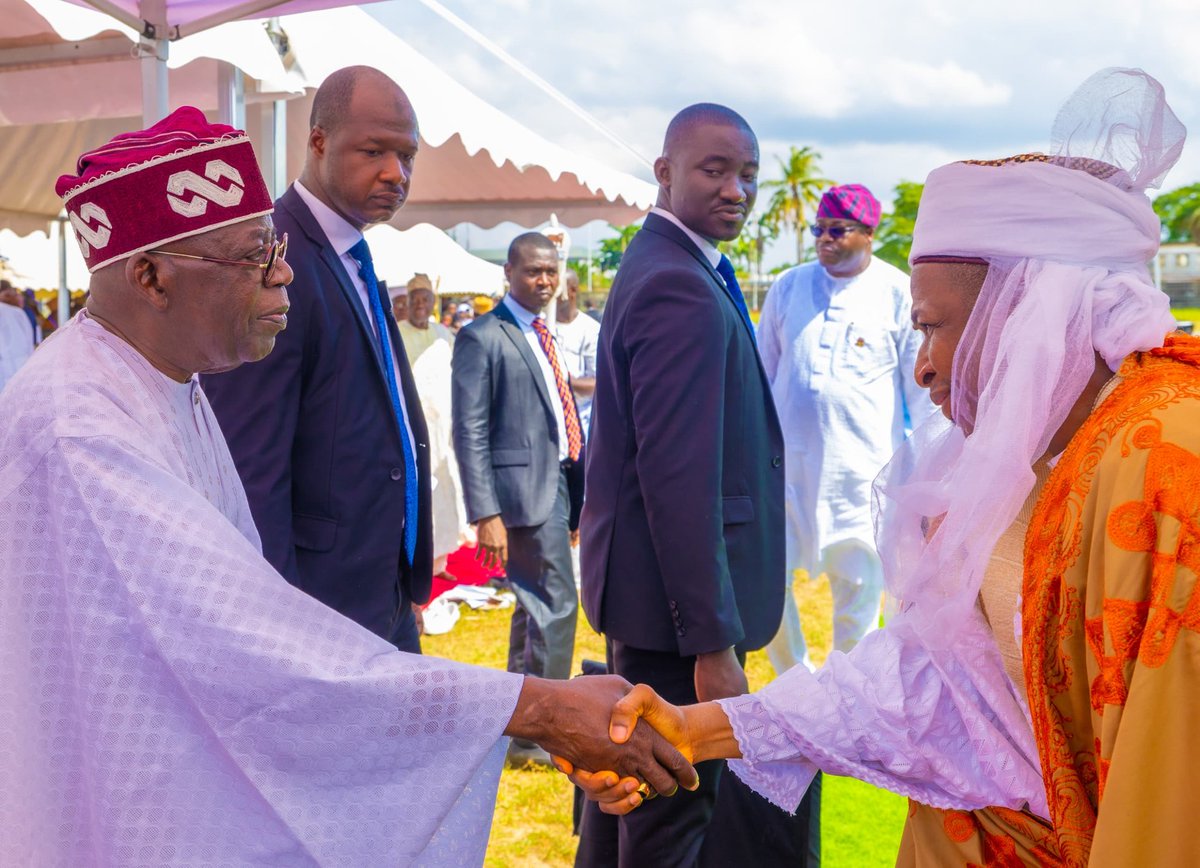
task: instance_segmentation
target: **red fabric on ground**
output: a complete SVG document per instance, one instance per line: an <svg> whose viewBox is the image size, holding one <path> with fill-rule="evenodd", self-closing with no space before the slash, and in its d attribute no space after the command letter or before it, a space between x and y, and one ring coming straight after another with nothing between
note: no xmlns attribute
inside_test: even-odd
<svg viewBox="0 0 1200 868"><path fill-rule="evenodd" d="M437 576L433 577L431 601L457 584L474 585L484 585L491 578L505 575L505 571L501 569L486 570L475 559L475 546L464 546L448 556L446 571L457 579L456 583L448 582Z"/></svg>

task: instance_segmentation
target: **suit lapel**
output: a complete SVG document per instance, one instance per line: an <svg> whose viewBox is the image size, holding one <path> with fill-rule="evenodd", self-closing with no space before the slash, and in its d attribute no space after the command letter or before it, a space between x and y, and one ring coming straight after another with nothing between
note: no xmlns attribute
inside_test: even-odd
<svg viewBox="0 0 1200 868"><path fill-rule="evenodd" d="M656 214L650 214L643 225L643 229L665 238L681 246L704 268L711 280L734 307L734 312L752 340L757 344L757 340L752 328L743 316L731 289L693 241L674 224Z"/></svg>
<svg viewBox="0 0 1200 868"><path fill-rule="evenodd" d="M553 419L554 411L542 371L523 330L512 314L502 302L495 309L495 314L501 330L515 346L532 373L539 394Z"/></svg>
<svg viewBox="0 0 1200 868"><path fill-rule="evenodd" d="M314 216L298 193L291 186L280 200L316 247L320 259L333 276L360 329L361 336L366 342L375 360L380 377L385 377L382 354L380 344L360 298L343 264Z"/></svg>

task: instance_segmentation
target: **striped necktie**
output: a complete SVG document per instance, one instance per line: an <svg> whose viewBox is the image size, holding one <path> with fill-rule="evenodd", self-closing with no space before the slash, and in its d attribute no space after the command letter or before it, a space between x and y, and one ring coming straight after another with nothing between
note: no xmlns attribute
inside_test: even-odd
<svg viewBox="0 0 1200 868"><path fill-rule="evenodd" d="M559 361L553 338L543 319L539 316L534 318L533 326L541 347L549 362L552 369L559 398L562 406L566 431L569 458L573 461L578 461L582 447L582 430L573 394Z"/></svg>
<svg viewBox="0 0 1200 868"><path fill-rule="evenodd" d="M378 336L383 358L383 366L393 412L399 429L404 461L405 511L404 544L409 563L412 564L415 552L418 523L418 499L417 474L413 447L403 414L387 323L371 255L366 241L363 237L348 251L359 265L359 274L367 288L371 312Z"/></svg>

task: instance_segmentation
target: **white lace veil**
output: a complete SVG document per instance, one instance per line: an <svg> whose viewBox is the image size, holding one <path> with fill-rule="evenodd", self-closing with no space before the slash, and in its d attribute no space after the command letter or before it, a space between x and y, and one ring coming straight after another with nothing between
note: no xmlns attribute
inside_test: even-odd
<svg viewBox="0 0 1200 868"><path fill-rule="evenodd" d="M985 259L989 272L953 360L952 387L953 427L939 416L919 428L877 478L874 493L877 539L889 590L902 604L894 628L916 634L930 647L948 647L975 605L987 562L999 537L1019 513L1035 482L1032 465L1044 452L1092 376L1096 351L1114 371L1128 353L1160 346L1173 325L1168 298L1151 283L1147 264L1159 249L1160 225L1144 190L1159 183L1181 153L1186 131L1164 100L1162 85L1141 70L1106 69L1089 78L1068 100L1053 125L1054 153L985 163L956 163L937 169L928 177L914 232L913 261L929 255Z"/></svg>

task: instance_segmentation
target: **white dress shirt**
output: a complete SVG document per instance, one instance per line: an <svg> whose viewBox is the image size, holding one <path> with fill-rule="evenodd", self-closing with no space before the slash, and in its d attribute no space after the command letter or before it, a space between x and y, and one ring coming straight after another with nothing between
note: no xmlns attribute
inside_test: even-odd
<svg viewBox="0 0 1200 868"><path fill-rule="evenodd" d="M348 251L363 238L363 234L341 216L304 187L299 181L295 181L294 186L298 194L308 207L332 246L356 291L367 321L371 326L375 342L380 340L372 311L367 288L359 273L359 264ZM397 360L397 353L403 349L393 345L391 361L399 395L400 404L407 436L415 454L415 444L402 386L402 382ZM391 314L391 304L384 304L385 317Z"/></svg>
<svg viewBox="0 0 1200 868"><path fill-rule="evenodd" d="M536 314L523 307L508 294L501 301L513 315L520 327L538 362L549 395L557 426L559 461L565 460L569 453L563 406L558 391L553 369L542 347L532 322L536 319L545 320L543 313ZM565 356L558 347L555 340L556 351L563 376L568 376L568 370L564 362Z"/></svg>
<svg viewBox="0 0 1200 868"><path fill-rule="evenodd" d="M691 230L671 212L656 206L652 208L650 212L670 221L679 228L696 244L711 266L715 269L720 261L722 255L716 246L709 240Z"/></svg>

